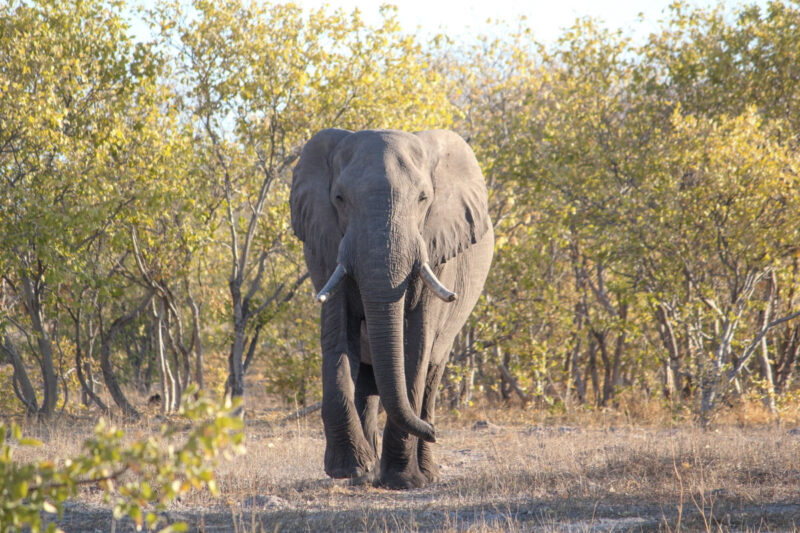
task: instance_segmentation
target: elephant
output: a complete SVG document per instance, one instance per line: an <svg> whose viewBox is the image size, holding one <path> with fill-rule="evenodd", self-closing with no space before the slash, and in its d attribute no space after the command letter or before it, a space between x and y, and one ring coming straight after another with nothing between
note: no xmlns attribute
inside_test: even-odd
<svg viewBox="0 0 800 533"><path fill-rule="evenodd" d="M322 416L326 443L324 458L325 473L334 478L372 477L376 485L397 489L416 488L438 479L438 468L434 463L431 444L435 442L434 413L438 388L455 338L478 300L490 268L494 249L494 233L488 210L487 189L475 155L467 143L453 131L437 130L412 133L395 130L352 131L328 128L313 135L304 146L293 173L290 195L291 221L294 232L303 243L304 258L321 306ZM380 404L387 414L378 463L378 417Z"/></svg>

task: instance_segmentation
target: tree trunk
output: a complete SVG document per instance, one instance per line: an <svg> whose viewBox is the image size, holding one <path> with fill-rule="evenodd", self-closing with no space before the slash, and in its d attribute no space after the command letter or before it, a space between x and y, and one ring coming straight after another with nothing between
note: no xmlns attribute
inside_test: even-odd
<svg viewBox="0 0 800 533"><path fill-rule="evenodd" d="M169 357L163 349L163 336L158 339L167 374L167 383L170 388L170 410L176 412L179 410L183 391L186 385L187 381L181 377L181 365L183 361L185 374L184 378L188 378L189 374L188 355L182 362L181 355L171 332L170 310L164 298L160 301L159 314L159 319L161 326L158 332L165 333L169 345L171 357Z"/></svg>
<svg viewBox="0 0 800 533"><path fill-rule="evenodd" d="M510 362L510 358L508 352L503 352L499 345L495 344L493 348L495 359L501 372L501 377L500 390L502 398L506 402L510 400L513 388L510 379L509 381L510 372L508 366Z"/></svg>
<svg viewBox="0 0 800 533"><path fill-rule="evenodd" d="M170 349L174 360L174 373L178 391L178 399L183 392L191 381L191 366L190 362L189 351L184 344L183 339L183 329L181 317L177 313L177 308L171 301L165 298L163 302L164 321L165 331ZM172 318L174 320L177 336L172 333Z"/></svg>
<svg viewBox="0 0 800 533"><path fill-rule="evenodd" d="M234 399L239 398L242 402L239 409L239 413L242 417L244 413L244 371L243 360L245 344L245 311L242 306L241 282L235 279L230 281L229 285L232 298L234 321L234 337L229 354L228 363L229 376L228 381L230 387L227 393Z"/></svg>
<svg viewBox="0 0 800 533"><path fill-rule="evenodd" d="M783 393L790 387L793 375L796 368L795 362L800 358L800 324L793 327L786 326L782 328L784 332L777 343L776 357L779 359L774 364L773 374L778 393ZM800 287L800 259L794 257L792 264L791 276L787 283L788 293L784 298L787 309L793 309L795 305L795 297L796 287Z"/></svg>
<svg viewBox="0 0 800 533"><path fill-rule="evenodd" d="M158 308L159 304L153 301L153 309L155 324L155 348L159 372L159 384L161 392L161 409L163 414L169 414L172 408L172 389L171 374L165 354L162 329L163 325L162 316Z"/></svg>
<svg viewBox="0 0 800 533"><path fill-rule="evenodd" d="M769 358L769 353L768 349L767 336L765 335L761 340L761 344L759 352L759 359L762 377L766 388L764 399L764 404L770 413L775 413L776 409L775 398L775 391L771 365Z"/></svg>
<svg viewBox="0 0 800 533"><path fill-rule="evenodd" d="M675 376L669 363L669 358L664 358L662 362L663 380L663 391L664 397L671 401L675 396L676 387L675 384Z"/></svg>
<svg viewBox="0 0 800 533"><path fill-rule="evenodd" d="M627 337L627 320L628 304L621 301L618 311L618 317L621 322L619 331L616 340L612 361L611 382L611 386L607 388L608 396L604 398L604 402L614 399L617 389L623 385L621 372L622 358L626 345Z"/></svg>
<svg viewBox="0 0 800 533"><path fill-rule="evenodd" d="M465 377L462 381L462 393L461 406L466 407L470 406L473 391L475 371L472 331L467 328L465 337L466 343L466 350L467 355L466 359L467 367L467 373Z"/></svg>
<svg viewBox="0 0 800 533"><path fill-rule="evenodd" d="M588 355L588 360L586 372L591 380L592 382L593 391L595 398L595 405L599 405L600 397L599 379L596 360L597 346L596 340L590 335Z"/></svg>
<svg viewBox="0 0 800 533"><path fill-rule="evenodd" d="M135 332L128 329L126 337L125 348L132 371L132 380L137 390L143 393L143 374L147 357L147 353L144 347L144 341L142 337Z"/></svg>
<svg viewBox="0 0 800 533"><path fill-rule="evenodd" d="M146 335L144 342L143 349L147 359L147 365L144 377L144 384L143 393L148 394L151 389L153 381L153 377L157 360L155 345L154 323L151 320L146 327Z"/></svg>
<svg viewBox="0 0 800 533"><path fill-rule="evenodd" d="M41 293L30 278L26 276L22 278L24 295L26 303L26 308L29 314L36 337L40 353L40 363L44 386L44 396L41 408L41 414L46 418L50 418L54 413L58 398L58 383L55 369L52 345L50 337L43 323L43 313L41 305Z"/></svg>
<svg viewBox="0 0 800 533"><path fill-rule="evenodd" d="M529 394L524 392L513 375L511 373L507 365L510 359L507 353L503 357L501 348L497 345L494 346L496 359L503 378L504 382L508 384L508 388L516 393L523 403L523 405L527 405L532 400L532 396ZM507 398L503 395L506 400L510 399L510 391Z"/></svg>
<svg viewBox="0 0 800 533"><path fill-rule="evenodd" d="M586 384L584 379L582 379L579 364L580 347L582 343L582 339L578 339L575 347L572 352L572 365L571 365L575 387L576 394L579 405L582 405L586 403Z"/></svg>
<svg viewBox="0 0 800 533"><path fill-rule="evenodd" d="M249 347L243 365L243 373L246 375L249 368L254 358L255 351L258 345L258 341L263 324L258 324L256 327L252 337L251 338L249 343Z"/></svg>
<svg viewBox="0 0 800 533"><path fill-rule="evenodd" d="M35 390L24 367L24 363L10 337L6 335L0 347L5 351L8 356L13 368L13 382L15 391L26 410L26 414L30 416L37 414L39 412L39 408Z"/></svg>
<svg viewBox="0 0 800 533"><path fill-rule="evenodd" d="M780 354L780 360L776 362L774 376L777 390L782 393L787 390L791 383L796 361L800 355L800 324L793 327L786 327L781 343Z"/></svg>
<svg viewBox="0 0 800 533"><path fill-rule="evenodd" d="M775 390L773 378L772 366L769 357L767 334L761 338L760 349L758 352L762 378L766 389L764 399L764 404L770 413L775 413L776 409L775 400ZM760 312L760 329L763 330L767 328L771 317L777 290L777 276L773 270L768 282L768 288L766 298L766 308Z"/></svg>
<svg viewBox="0 0 800 533"><path fill-rule="evenodd" d="M600 406L606 406L609 398L613 395L612 374L612 367L611 360L608 353L606 340L607 338L607 332L598 332L592 329L592 333L595 337L603 365L603 369L604 373L603 378L602 390L596 395L598 399L597 404Z"/></svg>
<svg viewBox="0 0 800 533"><path fill-rule="evenodd" d="M667 358L664 363L664 394L669 399L680 398L680 392L682 388L680 370L680 356L679 347L673 327L668 315L667 309L663 303L659 303L655 309L656 322L658 326L658 331L667 352Z"/></svg>
<svg viewBox="0 0 800 533"><path fill-rule="evenodd" d="M147 391L146 386L148 367L151 356L148 347L149 326L145 325L145 334L137 337L134 343L137 355L138 367L134 379L137 390L143 395L145 395Z"/></svg>
<svg viewBox="0 0 800 533"><path fill-rule="evenodd" d="M203 349L202 338L200 330L200 312L199 307L193 298L189 293L188 302L192 313L193 327L193 339L192 346L195 356L195 380L199 389L204 390L203 353Z"/></svg>
<svg viewBox="0 0 800 533"><path fill-rule="evenodd" d="M114 373L111 361L111 346L115 337L121 329L135 319L150 303L155 292L151 289L138 307L126 315L118 318L112 323L107 333L101 335L101 349L100 358L101 368L106 386L118 407L122 410L123 415L129 418L135 419L139 419L141 415L129 402L121 389Z"/></svg>
<svg viewBox="0 0 800 533"><path fill-rule="evenodd" d="M84 405L89 406L91 401L97 405L105 415L109 412L107 405L95 394L90 362L91 352L91 348L94 340L92 337L88 342L88 351L86 361L83 361L82 352L82 345L80 337L80 318L81 314L79 310L75 318L75 359L76 371L82 391L82 400Z"/></svg>

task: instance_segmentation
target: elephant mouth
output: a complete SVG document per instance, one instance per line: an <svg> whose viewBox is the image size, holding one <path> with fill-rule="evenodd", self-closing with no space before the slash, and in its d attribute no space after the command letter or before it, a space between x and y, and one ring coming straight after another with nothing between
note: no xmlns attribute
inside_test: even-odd
<svg viewBox="0 0 800 533"><path fill-rule="evenodd" d="M427 288L437 297L448 304L457 300L457 294L445 287L443 283L439 280L426 260L420 267L420 277ZM345 267L339 262L336 268L326 283L316 296L317 302L322 303L327 302L340 286L344 278L348 273Z"/></svg>

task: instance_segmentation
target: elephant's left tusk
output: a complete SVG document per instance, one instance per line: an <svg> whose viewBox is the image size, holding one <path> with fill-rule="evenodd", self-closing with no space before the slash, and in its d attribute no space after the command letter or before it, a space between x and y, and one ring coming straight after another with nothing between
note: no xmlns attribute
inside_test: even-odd
<svg viewBox="0 0 800 533"><path fill-rule="evenodd" d="M324 303L329 299L339 286L347 272L345 268L339 263L327 282L320 292L318 294L316 298L319 303Z"/></svg>
<svg viewBox="0 0 800 533"><path fill-rule="evenodd" d="M453 292L447 289L440 281L433 272L427 262L426 262L421 265L420 274L424 283L437 297L446 302L452 302L457 299L457 295Z"/></svg>

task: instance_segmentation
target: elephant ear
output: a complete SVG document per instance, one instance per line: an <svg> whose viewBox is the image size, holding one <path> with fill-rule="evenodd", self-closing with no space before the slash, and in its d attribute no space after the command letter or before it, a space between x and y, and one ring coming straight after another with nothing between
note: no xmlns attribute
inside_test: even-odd
<svg viewBox="0 0 800 533"><path fill-rule="evenodd" d="M352 132L339 129L326 129L317 133L305 144L298 162L294 169L290 197L291 220L293 229L298 238L304 243L304 251L312 280L317 290L321 288L335 268L339 243L342 238L335 209L330 200L330 189L333 173L330 163L330 155L340 141Z"/></svg>
<svg viewBox="0 0 800 533"><path fill-rule="evenodd" d="M428 246L429 260L431 264L439 264L447 261L480 240L488 230L491 223L488 213L487 189L477 161L471 148L459 135L449 131L435 130L416 133L425 145L431 160L434 198L428 212L423 230L423 236Z"/></svg>

